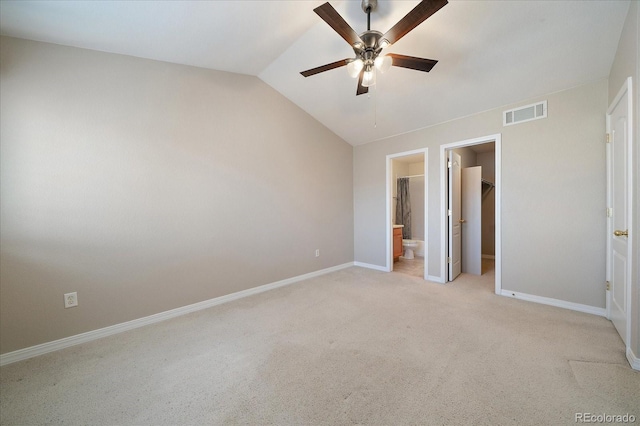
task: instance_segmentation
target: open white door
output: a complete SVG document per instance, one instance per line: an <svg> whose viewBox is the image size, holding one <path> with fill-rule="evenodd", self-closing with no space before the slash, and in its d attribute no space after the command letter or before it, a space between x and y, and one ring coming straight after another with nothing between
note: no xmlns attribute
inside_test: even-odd
<svg viewBox="0 0 640 426"><path fill-rule="evenodd" d="M451 150L489 143L495 143L494 159L495 171L494 181L495 207L495 227L493 231L495 239L495 294L502 294L501 269L502 271L501 226L501 134L495 134L486 136L440 145L440 158L441 162L440 175L440 202L442 207L440 211L440 269L440 276L430 278L438 282L445 283L450 281L453 274L453 264L448 262L452 252L454 218L449 215L452 188L449 187L449 183L453 178L453 169L447 168L447 163L451 162L452 166L456 161L451 154ZM459 156L458 167L462 164Z"/></svg>
<svg viewBox="0 0 640 426"><path fill-rule="evenodd" d="M482 275L482 224L481 220L482 216L482 166L462 168L462 204L461 208L462 214L462 272L478 275Z"/></svg>
<svg viewBox="0 0 640 426"><path fill-rule="evenodd" d="M607 166L608 170L608 195L609 211L607 254L607 276L609 283L607 297L607 314L627 346L630 339L630 319L629 315L630 305L631 256L630 252L631 246L629 233L632 228L631 223L631 184L632 180L631 153L632 146L631 141L632 134L631 123L631 77L624 86L609 108L607 116L607 130L609 141Z"/></svg>
<svg viewBox="0 0 640 426"><path fill-rule="evenodd" d="M461 249L462 245L461 234L461 156L449 150L448 155L448 246L448 281L453 281L461 272Z"/></svg>

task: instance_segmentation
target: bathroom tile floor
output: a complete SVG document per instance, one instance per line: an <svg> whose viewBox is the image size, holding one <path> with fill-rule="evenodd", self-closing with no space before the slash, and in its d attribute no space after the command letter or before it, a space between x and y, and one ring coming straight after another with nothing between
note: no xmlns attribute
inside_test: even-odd
<svg viewBox="0 0 640 426"><path fill-rule="evenodd" d="M397 272L414 276L423 277L424 275L424 257L415 256L415 259L405 259L404 257L400 257L398 261L393 263L393 272Z"/></svg>
<svg viewBox="0 0 640 426"><path fill-rule="evenodd" d="M424 257L419 257L417 256L413 259L406 259L401 256L398 261L393 263L393 272L401 273L413 276L422 277L424 276ZM482 258L482 275L490 273L494 273L495 267L495 260L491 259L486 259Z"/></svg>

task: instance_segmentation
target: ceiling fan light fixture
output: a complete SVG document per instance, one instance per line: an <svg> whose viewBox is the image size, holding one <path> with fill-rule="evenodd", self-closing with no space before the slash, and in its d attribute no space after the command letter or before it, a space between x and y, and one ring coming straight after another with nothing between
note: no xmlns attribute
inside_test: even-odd
<svg viewBox="0 0 640 426"><path fill-rule="evenodd" d="M362 86L365 87L369 87L375 85L376 81L376 79L375 68L371 67L364 71L362 82Z"/></svg>
<svg viewBox="0 0 640 426"><path fill-rule="evenodd" d="M353 78L357 77L364 66L364 62L360 59L359 58L349 62L347 65L347 71L349 75Z"/></svg>
<svg viewBox="0 0 640 426"><path fill-rule="evenodd" d="M386 39L382 38L384 39L380 39L378 43L378 47L379 49L383 49L389 46L390 46L390 42Z"/></svg>
<svg viewBox="0 0 640 426"><path fill-rule="evenodd" d="M384 74L392 65L392 59L390 56L382 55L378 55L374 61L375 66L380 72Z"/></svg>

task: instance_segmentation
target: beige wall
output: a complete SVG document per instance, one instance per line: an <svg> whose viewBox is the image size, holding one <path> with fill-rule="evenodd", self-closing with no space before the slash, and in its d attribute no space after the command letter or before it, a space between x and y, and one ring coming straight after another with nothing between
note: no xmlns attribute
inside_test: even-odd
<svg viewBox="0 0 640 426"><path fill-rule="evenodd" d="M353 261L352 147L257 78L123 56L3 37L0 45L1 123L0 183L1 187L0 352L4 353L134 319L268 283ZM78 291L79 307L63 310L63 293ZM319 259L314 256L317 247L322 251Z"/></svg>
<svg viewBox="0 0 640 426"><path fill-rule="evenodd" d="M502 133L502 287L509 290L601 308L605 306L604 280L605 276L605 150L603 142L607 96L607 80L593 83L456 120L354 148L354 171L355 261L385 266L385 155L430 147L428 181L429 207L429 258L427 262L429 276L441 276L440 261L440 215L443 208L440 204L440 145ZM548 99L548 118L506 127L502 127L502 110Z"/></svg>
<svg viewBox="0 0 640 426"><path fill-rule="evenodd" d="M461 163L460 168L472 167L477 165L477 153L467 146L462 148L454 149L453 151L460 156Z"/></svg>
<svg viewBox="0 0 640 426"><path fill-rule="evenodd" d="M633 154L636 174L635 181L635 200L632 208L634 212L633 216L635 222L632 232L633 251L635 258L632 276L632 290L631 347L636 357L640 357L640 219L640 127L640 93L638 89L640 82L640 9L638 1L632 1L623 29L609 77L609 104L611 103L628 77L632 77L633 102L634 120L633 124L635 141Z"/></svg>

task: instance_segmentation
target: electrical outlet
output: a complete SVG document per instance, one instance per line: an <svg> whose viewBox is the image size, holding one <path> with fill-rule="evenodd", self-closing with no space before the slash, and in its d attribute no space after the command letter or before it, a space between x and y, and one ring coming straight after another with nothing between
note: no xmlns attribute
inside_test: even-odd
<svg viewBox="0 0 640 426"><path fill-rule="evenodd" d="M64 300L65 308L69 308L73 307L78 306L78 301L77 292L71 292L73 293L68 293L64 294Z"/></svg>
<svg viewBox="0 0 640 426"><path fill-rule="evenodd" d="M320 255L320 250L318 249L316 249L315 253L315 257L319 257Z"/></svg>

